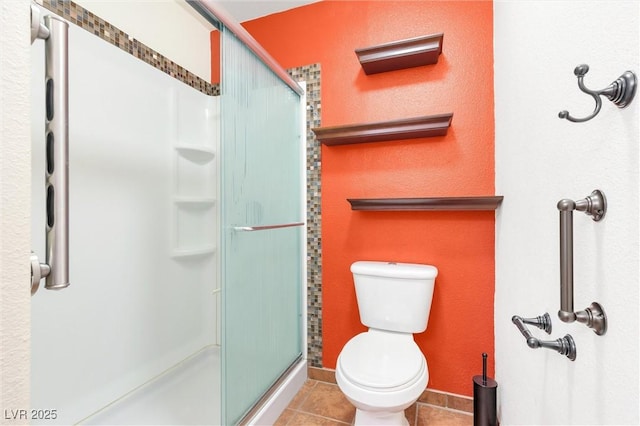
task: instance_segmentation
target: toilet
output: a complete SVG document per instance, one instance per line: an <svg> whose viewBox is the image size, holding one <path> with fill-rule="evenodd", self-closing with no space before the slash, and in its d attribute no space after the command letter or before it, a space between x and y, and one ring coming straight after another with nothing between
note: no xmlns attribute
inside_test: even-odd
<svg viewBox="0 0 640 426"><path fill-rule="evenodd" d="M336 368L337 384L346 397L356 408L355 425L409 425L403 411L413 404L425 390L428 380L428 368L426 360L413 338L413 334L426 330L438 268L429 265L387 262L359 261L351 265L361 323L369 328L367 332L358 334L346 343L339 355Z"/></svg>

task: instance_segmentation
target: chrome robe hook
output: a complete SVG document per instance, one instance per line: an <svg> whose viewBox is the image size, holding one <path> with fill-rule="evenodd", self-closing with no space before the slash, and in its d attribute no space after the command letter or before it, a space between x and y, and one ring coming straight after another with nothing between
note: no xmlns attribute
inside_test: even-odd
<svg viewBox="0 0 640 426"><path fill-rule="evenodd" d="M636 90L637 82L636 75L631 71L627 71L607 87L599 91L595 91L588 89L584 86L583 79L586 74L589 70L589 65L583 64L575 68L574 73L577 77L580 90L594 98L596 105L594 112L590 116L583 118L576 118L571 116L568 111L564 110L558 114L559 118L568 120L574 122L585 122L595 117L600 111L602 104L602 100L600 96L605 96L619 108L623 108L630 104L634 97Z"/></svg>

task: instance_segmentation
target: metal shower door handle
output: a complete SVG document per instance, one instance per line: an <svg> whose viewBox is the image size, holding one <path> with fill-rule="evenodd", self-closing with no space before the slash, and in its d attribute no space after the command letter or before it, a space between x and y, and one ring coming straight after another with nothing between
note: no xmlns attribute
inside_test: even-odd
<svg viewBox="0 0 640 426"><path fill-rule="evenodd" d="M236 231L250 232L266 230L302 226L306 223L302 222L291 222L293 223L277 224L272 225L240 226L236 226L232 228Z"/></svg>
<svg viewBox="0 0 640 426"><path fill-rule="evenodd" d="M45 39L45 58L46 118L45 122L46 158L46 263L40 263L34 253L31 257L31 295L37 291L40 279L46 278L45 289L61 289L69 286L69 226L68 207L69 203L68 190L68 135L68 23L57 17L49 15L44 17L41 24L39 9L32 5L31 9L32 29L32 42L39 38Z"/></svg>

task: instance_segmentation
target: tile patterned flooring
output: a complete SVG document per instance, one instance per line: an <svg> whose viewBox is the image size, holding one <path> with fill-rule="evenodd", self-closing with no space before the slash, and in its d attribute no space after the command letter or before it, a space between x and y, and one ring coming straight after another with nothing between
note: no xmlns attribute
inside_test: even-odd
<svg viewBox="0 0 640 426"><path fill-rule="evenodd" d="M328 426L351 425L355 415L355 409L344 396L336 384L316 380L308 379L274 425L279 426L312 426L317 425ZM430 399L428 395L423 395L418 402L404 411L411 426L435 425L440 426L473 426L473 415L469 412L457 410L434 405L424 402Z"/></svg>

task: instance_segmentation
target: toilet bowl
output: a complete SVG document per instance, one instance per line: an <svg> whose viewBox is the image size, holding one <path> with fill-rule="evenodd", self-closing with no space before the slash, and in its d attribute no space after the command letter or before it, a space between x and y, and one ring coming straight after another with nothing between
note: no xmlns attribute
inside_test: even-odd
<svg viewBox="0 0 640 426"><path fill-rule="evenodd" d="M425 265L379 262L355 262L352 267L361 321L369 330L354 337L346 343L339 355L336 368L337 384L346 397L356 408L355 425L408 425L403 411L413 404L423 392L428 382L428 368L426 359L414 340L413 333L423 332L427 326L437 268Z"/></svg>
<svg viewBox="0 0 640 426"><path fill-rule="evenodd" d="M392 333L371 330L356 336L347 343L339 355L336 371L336 377L338 385L347 398L356 408L355 425L391 424L395 425L408 424L403 411L413 404L423 392L428 382L428 371L426 359L414 341L411 334Z"/></svg>

